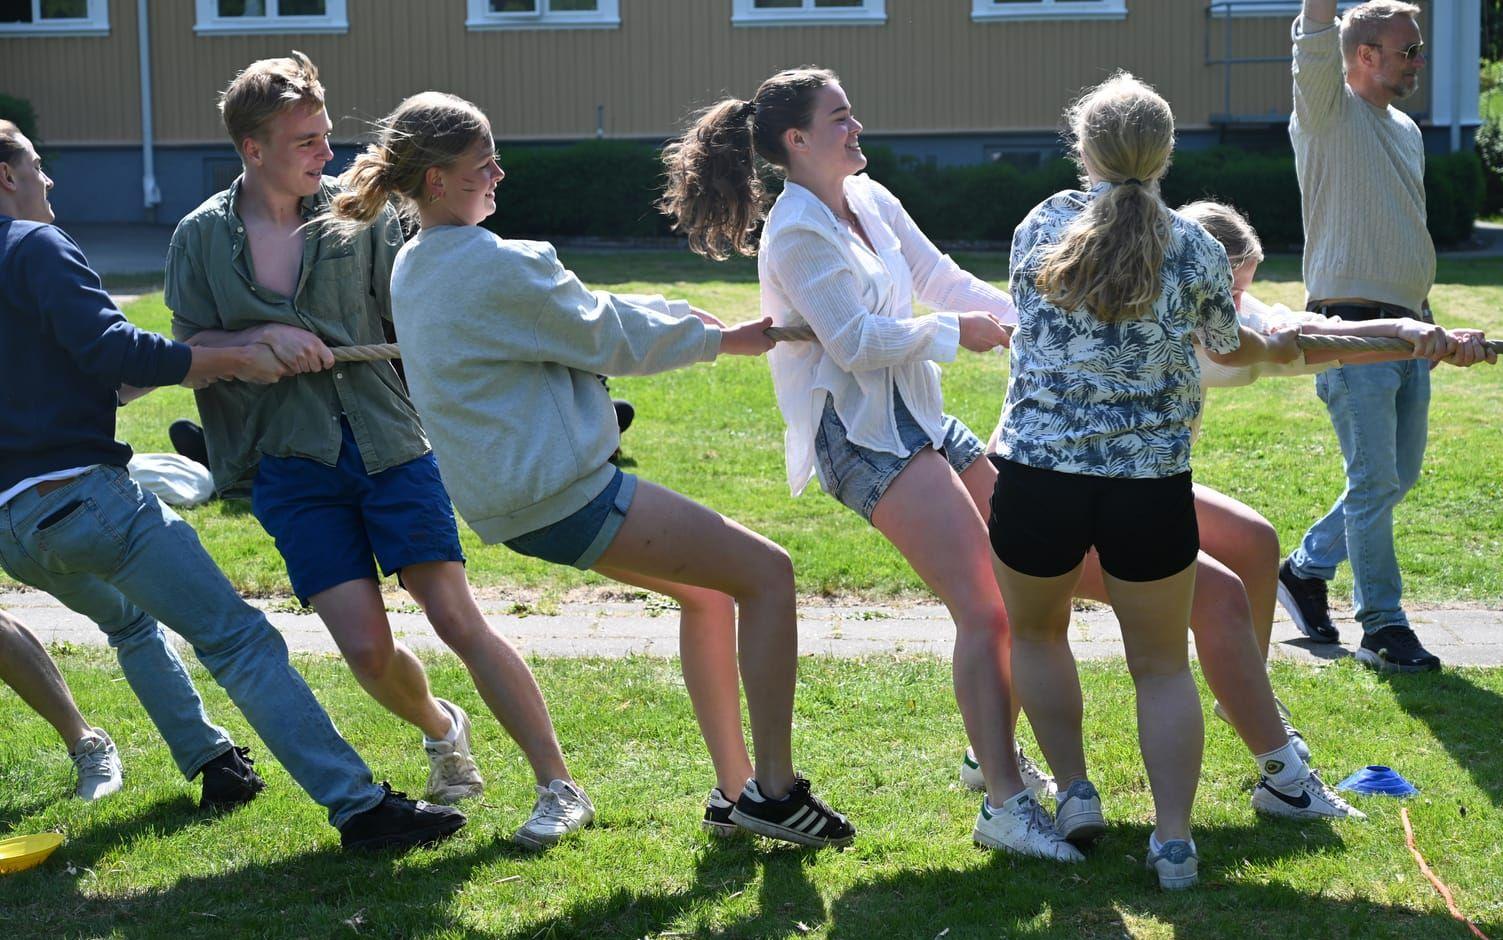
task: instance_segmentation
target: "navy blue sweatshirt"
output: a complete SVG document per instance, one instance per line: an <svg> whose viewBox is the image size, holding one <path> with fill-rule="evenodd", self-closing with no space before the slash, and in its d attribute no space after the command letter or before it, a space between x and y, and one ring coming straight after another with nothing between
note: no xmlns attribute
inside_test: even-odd
<svg viewBox="0 0 1503 940"><path fill-rule="evenodd" d="M93 464L125 466L131 456L131 448L115 439L117 391L122 383L142 387L177 384L184 379L191 365L192 349L165 337L135 328L117 309L76 243L57 227L0 215L0 440L0 492L31 476Z"/></svg>

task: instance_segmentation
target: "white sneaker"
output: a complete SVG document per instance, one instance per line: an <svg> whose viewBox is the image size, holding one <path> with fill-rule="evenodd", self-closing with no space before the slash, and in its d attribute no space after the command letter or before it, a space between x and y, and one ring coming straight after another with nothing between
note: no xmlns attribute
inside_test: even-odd
<svg viewBox="0 0 1503 940"><path fill-rule="evenodd" d="M1098 791L1088 780L1077 780L1069 786L1062 797L1056 796L1057 803L1055 825L1061 837L1075 844L1089 843L1103 834L1106 828L1102 806Z"/></svg>
<svg viewBox="0 0 1503 940"><path fill-rule="evenodd" d="M537 799L529 819L515 832L513 840L524 847L539 850L549 847L567 835L589 825L594 820L594 807L587 795L575 784L556 778L546 787L536 786Z"/></svg>
<svg viewBox="0 0 1503 940"><path fill-rule="evenodd" d="M973 831L973 839L980 846L1008 851L1020 855L1071 863L1083 861L1085 857L1075 847L1063 840L1055 828L1047 812L1027 790L1006 801L995 813L990 809L984 798Z"/></svg>
<svg viewBox="0 0 1503 940"><path fill-rule="evenodd" d="M1165 890L1182 890L1194 886L1198 880L1198 854L1192 842L1178 839L1167 841L1155 852L1151 837L1144 865L1156 873L1161 888Z"/></svg>
<svg viewBox="0 0 1503 940"><path fill-rule="evenodd" d="M95 728L84 734L69 752L77 771L76 797L86 801L93 801L113 794L123 789L122 768L117 749L109 735L101 729Z"/></svg>
<svg viewBox="0 0 1503 940"><path fill-rule="evenodd" d="M433 802L448 804L463 799L478 796L483 792L484 782L471 754L471 722L462 707L438 698L438 704L450 717L457 731L454 741L428 739L424 735L424 748L430 763L430 773L427 784L427 795Z"/></svg>
<svg viewBox="0 0 1503 940"><path fill-rule="evenodd" d="M1274 816L1305 819L1313 818L1366 819L1366 815L1349 804L1334 790L1325 784L1313 770L1289 789L1275 788L1266 776L1261 777L1253 792L1251 801L1255 810Z"/></svg>
<svg viewBox="0 0 1503 940"><path fill-rule="evenodd" d="M1289 710L1275 697L1276 705L1279 711L1282 725L1288 739L1293 745L1296 753L1307 763L1311 762L1311 752L1300 731L1291 723ZM1230 720L1219 701L1214 704L1213 713L1220 720L1230 725Z"/></svg>
<svg viewBox="0 0 1503 940"><path fill-rule="evenodd" d="M1018 770L1023 783L1034 795L1036 799L1056 796L1055 780L1018 746L1017 750ZM967 747L960 770L960 782L968 789L981 792L986 790L985 778L972 748Z"/></svg>

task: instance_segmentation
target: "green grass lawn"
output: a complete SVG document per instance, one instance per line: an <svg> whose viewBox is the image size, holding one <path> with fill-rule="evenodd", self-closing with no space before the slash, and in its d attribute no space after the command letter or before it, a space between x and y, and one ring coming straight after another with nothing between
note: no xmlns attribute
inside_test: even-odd
<svg viewBox="0 0 1503 940"><path fill-rule="evenodd" d="M628 469L698 499L768 535L790 550L804 593L879 598L922 591L917 578L884 539L813 485L799 500L790 497L784 480L781 423L764 361L729 359L654 377L613 380L613 392L636 403L639 418L624 439ZM1503 368L1481 366L1467 371L1444 367L1435 372L1430 445L1422 482L1397 511L1397 539L1409 597L1422 603L1503 601L1503 569L1495 563L1503 549L1503 476L1497 465L1503 450ZM1339 449L1310 379L1290 379L1210 392L1205 432L1194 459L1197 479L1237 496L1273 520L1287 546L1327 509L1344 485ZM748 260L714 265L683 252L575 253L565 258L590 285L682 296L732 322L757 314L756 265ZM280 558L244 503L216 503L187 513L213 555L241 590L279 595L289 590ZM1479 326L1503 336L1503 281L1497 261L1443 262L1433 300L1447 324ZM463 533L473 583L484 588L550 598L600 579L480 544L467 529ZM995 424L1006 389L1006 357L964 352L943 370L947 407L985 438ZM165 431L173 418L196 415L190 392L174 387L160 391L120 411L120 435L140 451L170 450ZM1263 300L1302 303L1297 264L1285 258L1266 263L1255 291ZM132 304L127 313L139 324L164 331L170 321L158 293ZM961 255L962 265L1004 284L1007 258L999 254ZM1343 598L1351 589L1344 569L1332 594Z"/></svg>
<svg viewBox="0 0 1503 940"><path fill-rule="evenodd" d="M1133 728L1131 687L1120 664L1085 666L1087 752L1107 809L1110 829L1083 864L1069 869L982 852L969 841L978 800L954 779L963 740L945 663L930 658L802 659L794 751L818 789L858 825L858 840L846 851L810 852L747 840L717 844L699 833L697 819L712 776L673 660L546 660L534 663L575 773L599 805L597 826L544 856L527 855L506 842L531 804L530 775L452 656L428 661L434 687L467 707L476 718L476 754L489 785L466 830L442 847L401 856L347 857L321 812L270 758L217 688L196 670L211 713L259 755L270 788L251 805L218 820L195 811L196 785L184 783L106 653L74 649L60 653L61 665L87 714L112 732L126 761L126 791L92 806L69 799L72 769L50 727L0 694L0 833L58 830L68 841L42 868L0 878L0 918L11 936L268 936L731 937L950 938L1006 936L1167 937L1464 937L1404 848L1397 801L1363 797L1367 823L1303 824L1256 819L1248 803L1254 767L1226 725L1207 718L1207 749L1194 822L1204 881L1196 891L1164 895L1141 865L1152 813ZM1384 680L1347 661L1322 670L1276 666L1273 676L1333 782L1365 763L1392 763L1422 788L1408 805L1421 849L1466 912L1493 937L1503 936L1503 753L1491 745L1503 706L1503 671L1453 670ZM377 774L412 792L422 787L427 765L411 730L379 709L336 659L300 656L298 666Z"/></svg>

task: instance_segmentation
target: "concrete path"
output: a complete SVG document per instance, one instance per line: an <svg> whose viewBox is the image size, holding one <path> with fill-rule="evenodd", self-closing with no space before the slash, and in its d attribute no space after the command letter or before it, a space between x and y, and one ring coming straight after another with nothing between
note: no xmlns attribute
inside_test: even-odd
<svg viewBox="0 0 1503 940"><path fill-rule="evenodd" d="M549 657L650 655L670 658L678 653L678 612L656 598L646 601L575 601L560 605L557 614L517 613L509 601L481 601L488 620L526 654ZM900 653L950 656L954 627L944 608L926 603L906 606L833 606L810 602L800 608L800 652L850 657ZM1503 612L1468 607L1411 611L1412 620L1424 644L1448 665L1503 666ZM66 609L44 593L0 593L0 606L28 624L44 641L104 646L104 636L92 623ZM1362 635L1350 618L1337 618L1344 640L1340 647L1310 644L1280 611L1274 626L1271 658L1314 665L1350 655ZM1079 659L1105 659L1123 656L1120 631L1109 609L1077 610L1071 629L1072 645ZM334 646L317 615L291 612L289 601L256 601L295 651L334 652ZM388 598L389 615L396 635L415 650L440 650L444 648L423 616L404 598Z"/></svg>

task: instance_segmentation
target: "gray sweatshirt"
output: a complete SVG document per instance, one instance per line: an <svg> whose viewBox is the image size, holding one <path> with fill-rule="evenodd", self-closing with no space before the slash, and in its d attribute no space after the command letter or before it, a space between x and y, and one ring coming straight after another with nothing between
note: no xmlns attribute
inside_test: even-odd
<svg viewBox="0 0 1503 940"><path fill-rule="evenodd" d="M425 229L403 247L394 264L391 287L392 309L410 391L459 514L486 543L499 543L554 523L582 508L606 487L615 470L607 461L620 442L609 394L596 375L651 374L716 358L722 332L690 315L688 303L590 291L559 262L551 244L503 239L477 226L446 226Z"/></svg>

